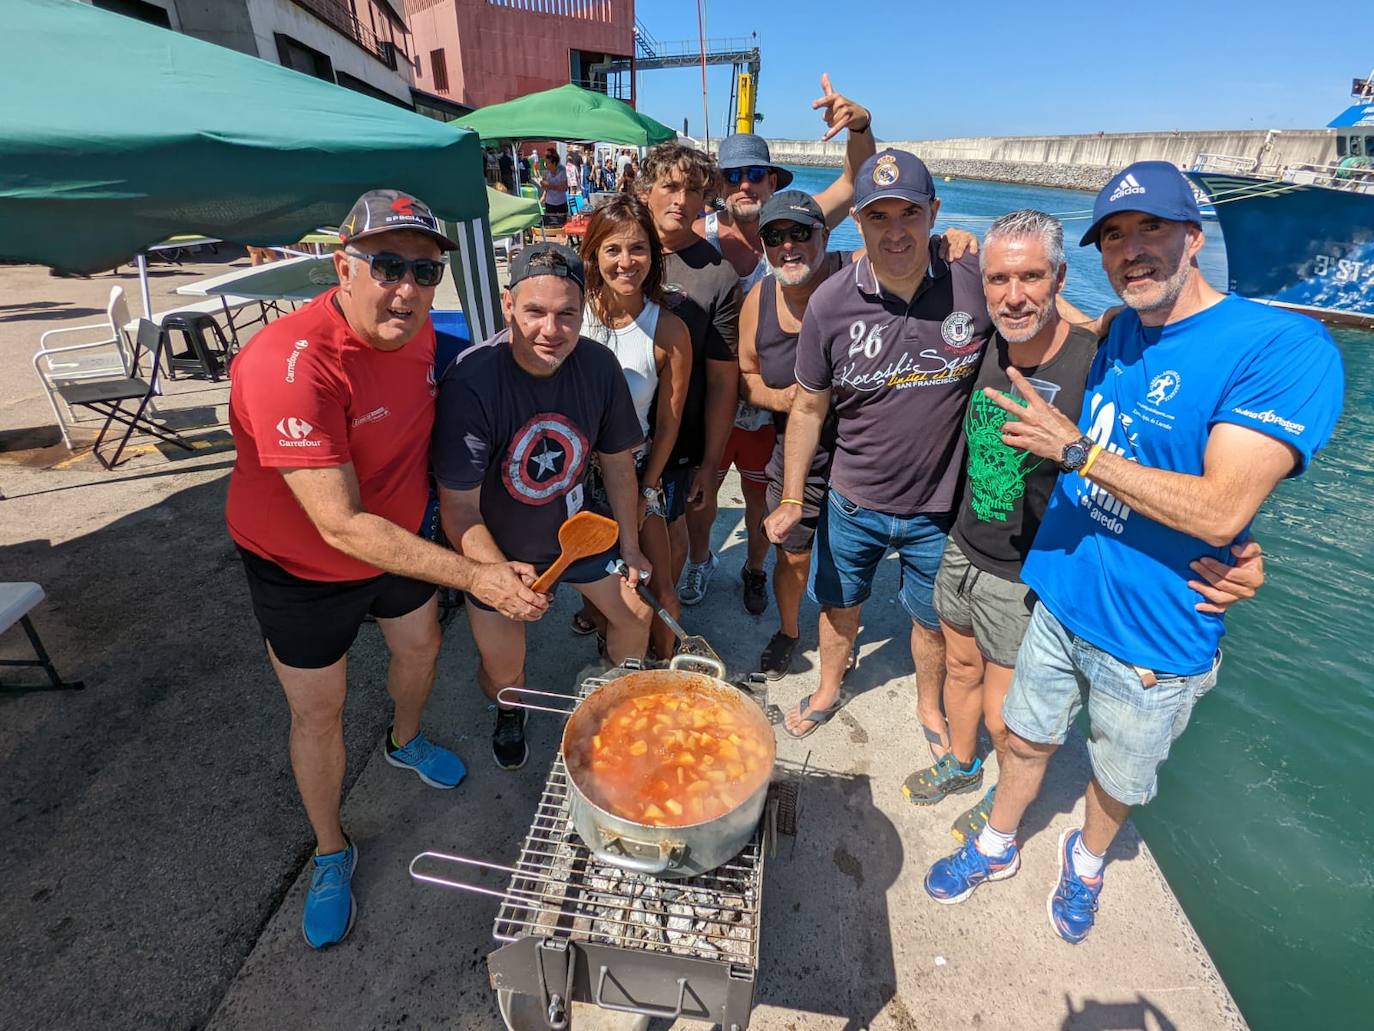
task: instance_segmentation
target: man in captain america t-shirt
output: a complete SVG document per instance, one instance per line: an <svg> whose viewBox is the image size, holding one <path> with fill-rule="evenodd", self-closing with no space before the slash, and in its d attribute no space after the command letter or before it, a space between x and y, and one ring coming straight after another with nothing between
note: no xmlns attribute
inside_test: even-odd
<svg viewBox="0 0 1374 1031"><path fill-rule="evenodd" d="M1039 789L1050 756L1063 742L1087 691L1089 779L1084 828L1065 831L1059 842L1059 877L1047 902L1051 924L1061 939L1080 943L1093 928L1103 881L1103 857L1133 806L1149 803L1157 791L1157 774L1198 701L1216 682L1224 626L1221 615L1198 610L1188 567L1200 552L1224 563L1234 543L1246 537L1258 508L1283 478L1300 474L1332 433L1342 405L1343 375L1339 353L1323 326L1308 318L1218 292L1205 281L1195 261L1204 241L1197 204L1187 180L1170 164L1147 160L1124 169L1097 195L1092 226L1080 242L1099 246L1107 278L1129 308L1115 319L1090 368L1078 424L1044 401L1017 370L1007 370L1026 407L990 389L985 396L1016 417L1002 424L1003 442L1060 465L1061 473L1021 574L1039 599L1017 656L1014 678L1002 712L1008 732L1006 759L987 824L976 838L929 870L925 888L938 902L961 902L982 882L1010 877L1019 869L1018 824Z"/></svg>
<svg viewBox="0 0 1374 1031"><path fill-rule="evenodd" d="M428 496L427 462L434 416L434 330L428 314L451 244L424 203L394 190L375 190L361 196L340 227L345 246L332 259L341 285L260 331L232 362L229 416L237 452L225 517L242 559L256 616L291 712L290 753L295 779L318 843L302 932L315 949L343 939L357 914L350 887L358 851L341 829L339 807L346 757L342 733L348 651L365 616L375 615L391 656L388 687L396 707L384 754L389 764L413 770L428 785L452 789L465 774L458 756L429 742L420 731L420 717L432 687L440 640L434 583L467 590L515 618L538 619L548 602L524 586L533 569L516 563L480 564L417 537Z"/></svg>
<svg viewBox="0 0 1374 1031"><path fill-rule="evenodd" d="M592 342L580 346L585 284L581 259L561 244L539 244L523 250L512 262L509 286L503 298L508 329L460 356L443 375L435 431L434 463L445 533L463 553L492 563L514 558L543 571L559 557L559 526L586 506L586 482L593 454L599 462L611 509L620 527L618 551L630 570L626 579L606 572L615 550L573 563L559 579L574 586L607 618L606 648L612 663L645 655L652 612L633 589L637 578L650 570L638 548L639 489L633 452L644 440L624 374L613 352ZM468 607L469 622L480 656L478 682L494 703L503 689L524 684L525 628L479 601ZM493 758L503 769L518 770L529 757L524 735L525 710L497 705L492 742Z"/></svg>

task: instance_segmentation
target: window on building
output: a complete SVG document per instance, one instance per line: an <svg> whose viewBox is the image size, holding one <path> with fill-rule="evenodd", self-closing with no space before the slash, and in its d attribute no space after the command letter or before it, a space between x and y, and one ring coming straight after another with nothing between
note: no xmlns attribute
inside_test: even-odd
<svg viewBox="0 0 1374 1031"><path fill-rule="evenodd" d="M430 59L434 89L446 93L449 89L449 85L444 48L439 48L430 52Z"/></svg>
<svg viewBox="0 0 1374 1031"><path fill-rule="evenodd" d="M171 29L170 13L164 7L141 0L93 0L94 7L131 17L147 23Z"/></svg>
<svg viewBox="0 0 1374 1031"><path fill-rule="evenodd" d="M277 45L280 63L284 66L327 81L336 82L332 65L328 56L285 34L276 33L275 37Z"/></svg>

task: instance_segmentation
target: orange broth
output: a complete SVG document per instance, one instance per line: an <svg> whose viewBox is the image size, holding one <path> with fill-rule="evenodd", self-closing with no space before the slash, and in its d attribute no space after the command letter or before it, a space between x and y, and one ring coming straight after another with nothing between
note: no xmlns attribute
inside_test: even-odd
<svg viewBox="0 0 1374 1031"><path fill-rule="evenodd" d="M675 692L637 694L608 709L597 726L580 740L564 758L579 788L596 806L625 819L652 826L685 826L712 820L735 808L755 792L771 775L772 741L761 741L758 729L729 705L699 694Z"/></svg>

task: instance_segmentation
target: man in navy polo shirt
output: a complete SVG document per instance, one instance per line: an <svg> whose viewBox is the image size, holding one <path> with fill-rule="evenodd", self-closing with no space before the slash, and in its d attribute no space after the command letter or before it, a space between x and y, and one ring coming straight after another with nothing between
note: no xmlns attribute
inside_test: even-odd
<svg viewBox="0 0 1374 1031"><path fill-rule="evenodd" d="M960 902L984 881L1011 877L1019 868L1017 825L1039 789L1050 755L1062 744L1086 693L1090 726L1088 749L1093 774L1088 786L1084 828L1065 831L1059 842L1060 875L1047 904L1055 932L1071 944L1084 940L1095 922L1105 853L1133 806L1148 803L1157 791L1156 775L1198 700L1216 683L1223 616L1199 611L1187 569L1199 551L1225 563L1233 544L1245 538L1257 509L1282 479L1300 473L1332 433L1341 409L1343 375L1339 353L1323 327L1308 318L1217 292L1205 281L1195 261L1204 241L1193 191L1173 165L1150 160L1126 168L1098 194L1092 225L1080 243L1098 245L1110 281L1128 308L1115 319L1092 364L1077 425L1043 400L1016 370L1007 371L1026 408L990 389L987 397L1017 418L1002 425L1003 442L1060 465L1062 472L1021 574L1039 599L1020 650L1003 715L1009 733L1006 762L987 824L977 838L931 868L924 883L936 902Z"/></svg>
<svg viewBox="0 0 1374 1031"><path fill-rule="evenodd" d="M855 264L831 276L810 298L797 346L796 373L798 387L789 416L784 461L783 498L768 527L774 540L782 539L801 518L806 480L826 416L834 408L836 437L829 491L816 534L807 592L820 606L820 688L787 716L786 729L796 738L808 735L840 709L840 688L879 561L894 547L901 561L900 601L912 620L912 649L917 675L918 713L936 759L949 749L941 702L946 657L932 601L933 584L954 509L963 456L961 422L991 329L976 257L944 262L931 231L939 206L930 174L918 157L888 148L864 162L856 175L853 213L868 253Z"/></svg>

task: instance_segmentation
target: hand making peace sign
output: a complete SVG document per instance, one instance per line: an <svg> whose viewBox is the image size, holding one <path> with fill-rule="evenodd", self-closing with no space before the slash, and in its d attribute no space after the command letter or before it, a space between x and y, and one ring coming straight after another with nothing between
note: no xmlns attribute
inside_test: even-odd
<svg viewBox="0 0 1374 1031"><path fill-rule="evenodd" d="M1004 443L1058 463L1062 460L1064 447L1080 439L1084 435L1077 425L1054 406L1046 402L1020 372L1013 367L1007 367L1008 377L1019 396L1027 401L1024 405L993 388L984 388L984 395L1013 417L1003 423L1001 434Z"/></svg>

